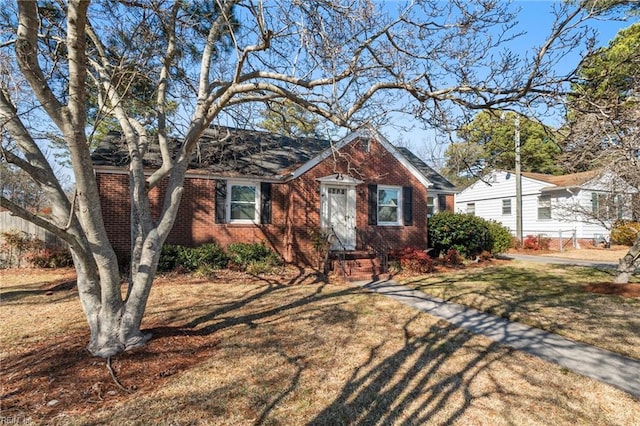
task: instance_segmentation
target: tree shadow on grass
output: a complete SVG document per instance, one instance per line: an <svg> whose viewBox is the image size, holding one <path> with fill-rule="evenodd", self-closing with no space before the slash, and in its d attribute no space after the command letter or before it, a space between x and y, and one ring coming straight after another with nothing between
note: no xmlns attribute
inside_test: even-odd
<svg viewBox="0 0 640 426"><path fill-rule="evenodd" d="M317 411L308 424L423 424L436 417L441 425L461 420L475 400L489 397L514 398L514 390L495 382L492 390L473 389L476 378L494 364L507 359L511 351L496 344L478 344L472 341L472 334L441 321L420 332L411 324L423 314L416 314L403 325L400 336L390 336L378 345L369 346L369 359L351 369L351 374L335 392L335 397ZM311 320L317 325L356 321L358 315L340 308L346 297L367 294L357 287L328 288L316 283L304 294L286 299L287 286L268 281L260 290L245 293L178 326L165 326L153 328L157 336L144 347L117 357L113 364L122 382L148 392L161 385L164 379L216 356L222 341L218 332L241 324L253 330L262 327L271 321L299 321L303 325ZM39 403L39 414L33 414L34 419L48 419L65 411L90 413L98 408L106 409L115 402L128 400L131 396L114 387L106 374L104 361L89 357L82 347L86 334L52 342L4 361L2 376L11 380L3 397L9 402L8 413L32 410ZM247 342L246 353L278 354L282 363L288 367L282 377L252 403L250 417L255 424L278 423L282 408L290 409L290 397L296 397L307 371L315 367L305 360L305 353L292 345L285 347L282 342L287 336L254 337L259 344ZM198 401L208 401L209 416L220 419L229 414L222 401L215 400L219 387L204 391L195 386L180 403L185 411L203 409ZM148 418L149 405L131 407L130 418ZM59 406L47 407L44 399L35 404L32 399L44 394L62 401ZM390 354L383 347L390 340L400 338L404 343ZM273 295L281 297L272 303L252 305ZM340 362L340 356L332 355L334 362ZM252 397L240 393L238 398Z"/></svg>
<svg viewBox="0 0 640 426"><path fill-rule="evenodd" d="M0 293L0 302L13 302L33 296L45 295L52 296L64 292L75 289L77 282L75 279L71 280L66 279L57 282L52 285L45 283L39 288L28 290L14 290ZM59 301L71 298L76 294L71 292L65 295L62 299L58 298L51 301Z"/></svg>

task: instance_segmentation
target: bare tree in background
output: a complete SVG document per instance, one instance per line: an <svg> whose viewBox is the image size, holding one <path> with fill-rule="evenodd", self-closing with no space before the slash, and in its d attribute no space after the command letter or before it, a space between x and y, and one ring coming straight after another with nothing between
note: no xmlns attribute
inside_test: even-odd
<svg viewBox="0 0 640 426"><path fill-rule="evenodd" d="M513 36L515 18L508 3L492 1L415 1L403 6L394 2L309 0L299 1L220 0L190 3L153 0L144 2L78 1L20 2L5 7L0 14L0 53L2 57L0 105L4 161L25 171L43 192L54 210L50 218L39 216L3 195L0 206L58 235L69 244L76 265L79 297L92 334L87 348L96 356L108 357L143 344L151 337L142 333L140 327L163 243L175 221L191 153L204 130L215 120L240 114L252 105L294 104L337 126L348 127L379 123L392 111L409 112L426 125L443 128L477 110L510 107L532 108L554 101L568 76L554 73L554 67L567 51L590 45L585 23L603 11L578 2L557 5L557 19L546 41L526 57L502 48ZM133 242L128 291L123 299L120 290L121 271L105 230L90 155L91 138L96 127L107 120L117 123L129 150ZM68 200L38 140L43 129L57 134L69 151L76 188L75 196ZM143 173L142 157L152 143L158 143L164 164L149 177ZM164 180L168 185L160 217L152 220L147 193ZM169 153L170 133L178 130L183 138L177 156Z"/></svg>
<svg viewBox="0 0 640 426"><path fill-rule="evenodd" d="M570 97L567 136L564 143L565 161L579 171L597 168L609 170L637 189L640 187L640 24L634 24L620 32L609 45L584 58L577 72L577 78L573 83ZM630 250L620 261L615 282L626 283L635 270L640 266L640 233ZM610 199L614 202L621 197L628 197L628 189L621 193L615 185L607 189ZM634 212L640 211L637 194L631 207ZM597 209L591 217L598 216Z"/></svg>

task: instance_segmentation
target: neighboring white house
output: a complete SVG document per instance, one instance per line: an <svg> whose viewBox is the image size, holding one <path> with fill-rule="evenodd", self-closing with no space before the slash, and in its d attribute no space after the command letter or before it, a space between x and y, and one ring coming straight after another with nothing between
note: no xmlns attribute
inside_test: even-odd
<svg viewBox="0 0 640 426"><path fill-rule="evenodd" d="M608 241L611 226L617 219L632 219L631 197L639 191L630 186L611 172L591 171L560 176L522 172L522 235L543 235L549 238L565 240L571 238L578 242L589 243L600 242L603 238ZM496 170L479 180L455 196L455 212L471 213L483 218L496 220L511 230L514 235L516 227L516 178L514 172Z"/></svg>

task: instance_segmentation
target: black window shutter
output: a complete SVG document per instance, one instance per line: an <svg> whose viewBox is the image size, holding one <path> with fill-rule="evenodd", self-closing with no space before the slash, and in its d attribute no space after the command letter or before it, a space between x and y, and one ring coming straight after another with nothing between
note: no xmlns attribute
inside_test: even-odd
<svg viewBox="0 0 640 426"><path fill-rule="evenodd" d="M409 187L403 187L403 196L402 194L403 202L403 221L405 226L409 226L413 224L413 219L412 204L413 206L412 197L412 187L408 186Z"/></svg>
<svg viewBox="0 0 640 426"><path fill-rule="evenodd" d="M226 222L226 201L227 189L226 180L216 180L215 197L215 223L221 224Z"/></svg>
<svg viewBox="0 0 640 426"><path fill-rule="evenodd" d="M270 224L272 220L271 195L272 184L267 182L263 182L260 184L261 200L261 215L260 220L262 224Z"/></svg>
<svg viewBox="0 0 640 426"><path fill-rule="evenodd" d="M373 184L368 184L368 225L377 225L377 185Z"/></svg>
<svg viewBox="0 0 640 426"><path fill-rule="evenodd" d="M438 211L446 211L450 209L447 209L446 196L447 195L442 194L438 194Z"/></svg>

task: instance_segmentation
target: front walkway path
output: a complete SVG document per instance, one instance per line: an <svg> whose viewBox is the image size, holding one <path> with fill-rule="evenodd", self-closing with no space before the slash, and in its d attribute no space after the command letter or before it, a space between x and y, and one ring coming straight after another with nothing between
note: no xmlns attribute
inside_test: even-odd
<svg viewBox="0 0 640 426"><path fill-rule="evenodd" d="M640 398L640 361L588 345L576 342L545 331L514 322L470 308L429 296L424 293L389 280L385 281L367 282L363 281L352 283L373 292L390 297L419 310L443 319L456 326L487 337L494 341L523 351L559 365L577 373L614 386Z"/></svg>

